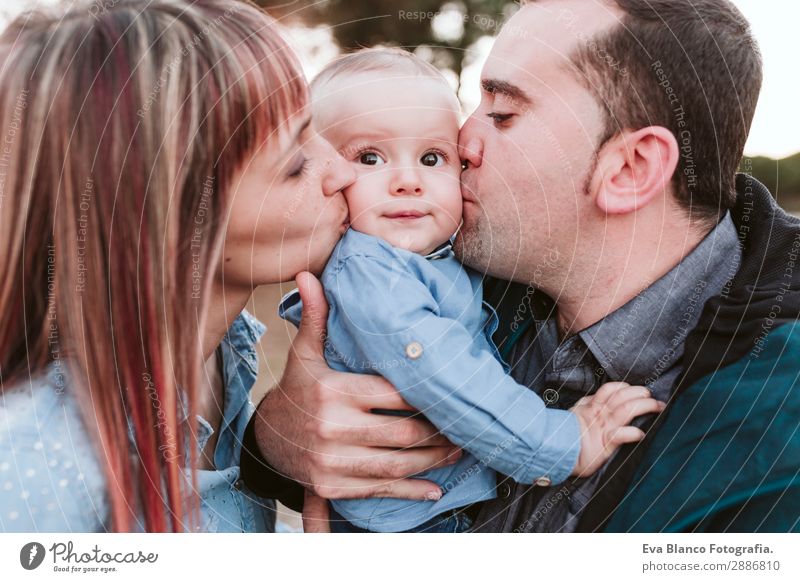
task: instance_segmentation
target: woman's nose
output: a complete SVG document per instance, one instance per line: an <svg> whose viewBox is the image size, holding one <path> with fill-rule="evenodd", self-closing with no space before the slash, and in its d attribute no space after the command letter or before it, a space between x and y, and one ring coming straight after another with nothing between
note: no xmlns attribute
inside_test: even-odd
<svg viewBox="0 0 800 582"><path fill-rule="evenodd" d="M458 150L460 158L465 168L477 168L482 164L483 143L478 134L476 126L478 122L474 118L474 113L465 123L459 134Z"/></svg>
<svg viewBox="0 0 800 582"><path fill-rule="evenodd" d="M332 196L350 186L356 180L356 173L354 168L342 156L334 151L332 156L326 163L326 173L322 181L323 194L327 197Z"/></svg>
<svg viewBox="0 0 800 582"><path fill-rule="evenodd" d="M422 195L423 191L422 183L417 172L410 168L402 168L397 171L393 177L390 188L393 195L405 196Z"/></svg>

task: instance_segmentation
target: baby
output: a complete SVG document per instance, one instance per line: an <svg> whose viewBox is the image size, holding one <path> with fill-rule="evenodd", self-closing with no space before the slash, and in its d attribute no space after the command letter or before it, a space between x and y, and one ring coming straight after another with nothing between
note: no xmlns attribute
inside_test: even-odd
<svg viewBox="0 0 800 582"><path fill-rule="evenodd" d="M417 475L440 484L441 497L426 502L389 498L333 500L330 527L337 532L464 531L471 525L462 508L495 497L496 471L522 483L546 486L595 471L621 443L641 439L641 430L617 431L633 419L621 405L634 399L647 399L646 413L663 409L645 389L621 383L607 384L570 411L548 409L535 393L511 379L490 338L497 327L497 315L483 303L481 276L463 267L454 256L449 243L461 224L462 203L459 180L462 165L457 150L460 106L444 78L435 68L409 53L401 50L368 49L334 60L312 83L314 122L321 134L357 168L357 180L344 192L349 208L351 226L333 252L321 278L330 307L325 357L332 369L381 375L393 383L407 402L426 416L448 439L466 451L455 464ZM302 305L295 291L281 301L281 316L299 325Z"/></svg>

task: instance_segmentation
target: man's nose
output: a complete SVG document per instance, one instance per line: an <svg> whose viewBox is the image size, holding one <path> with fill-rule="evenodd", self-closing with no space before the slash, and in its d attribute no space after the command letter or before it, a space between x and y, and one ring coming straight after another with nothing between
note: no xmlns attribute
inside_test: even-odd
<svg viewBox="0 0 800 582"><path fill-rule="evenodd" d="M400 168L395 173L392 180L390 188L393 195L406 196L418 196L423 194L423 186L418 174L413 168Z"/></svg>
<svg viewBox="0 0 800 582"><path fill-rule="evenodd" d="M460 159L466 168L477 168L482 164L483 143L477 131L477 122L474 118L474 113L465 123L459 134L458 150Z"/></svg>
<svg viewBox="0 0 800 582"><path fill-rule="evenodd" d="M332 156L326 161L325 174L322 181L322 188L324 196L328 197L332 196L350 186L356 180L356 173L354 168L340 155L331 148Z"/></svg>

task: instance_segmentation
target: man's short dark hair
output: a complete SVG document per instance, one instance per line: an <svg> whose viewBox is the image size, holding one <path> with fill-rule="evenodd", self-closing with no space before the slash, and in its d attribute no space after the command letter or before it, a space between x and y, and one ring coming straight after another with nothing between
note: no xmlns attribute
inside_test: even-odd
<svg viewBox="0 0 800 582"><path fill-rule="evenodd" d="M593 91L606 111L606 126L601 145L622 130L658 125L669 128L679 142L680 160L673 181L678 200L694 220L715 223L735 201L735 174L740 163L759 95L762 79L761 56L746 19L729 0L607 0L625 13L620 24L590 38L579 38L579 47L572 56L582 81Z"/></svg>

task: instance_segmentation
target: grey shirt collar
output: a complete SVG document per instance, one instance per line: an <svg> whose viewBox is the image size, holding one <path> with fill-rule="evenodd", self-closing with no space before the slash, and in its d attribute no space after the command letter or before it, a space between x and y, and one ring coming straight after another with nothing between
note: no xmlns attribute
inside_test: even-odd
<svg viewBox="0 0 800 582"><path fill-rule="evenodd" d="M706 300L725 292L726 286L738 270L741 262L741 251L735 227L729 213L714 228L697 247L669 272L622 307L578 334L612 381L624 379L631 383L652 385L662 372L673 367L682 357L685 338L696 325Z"/></svg>

